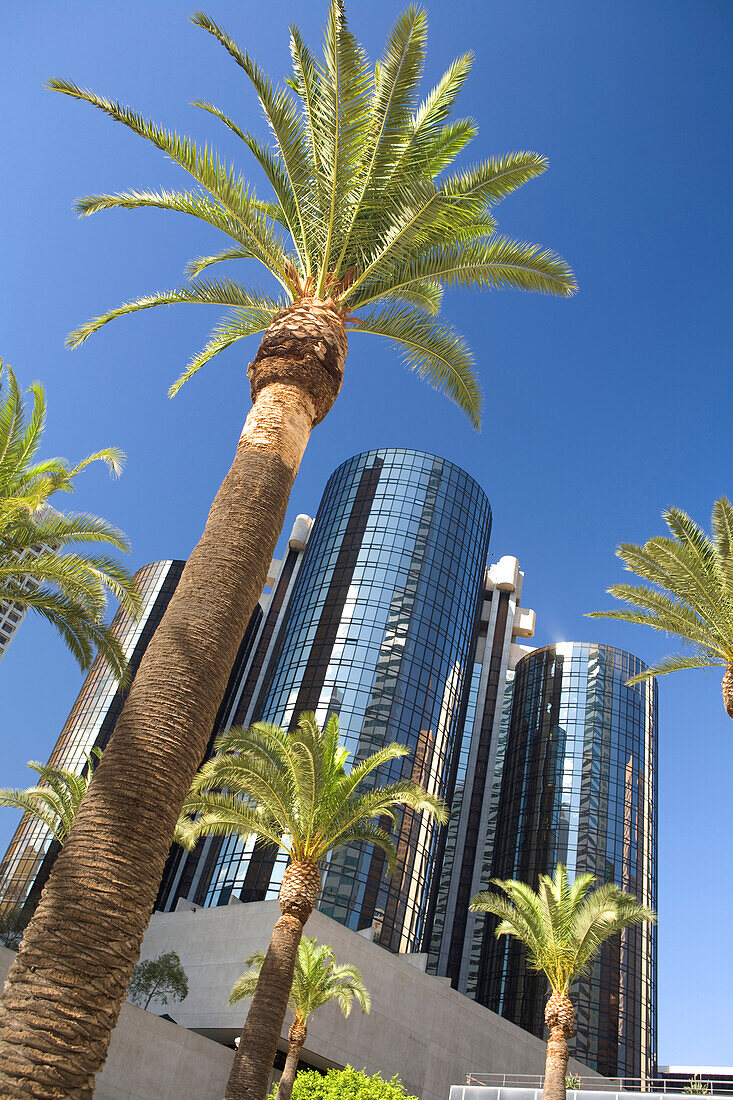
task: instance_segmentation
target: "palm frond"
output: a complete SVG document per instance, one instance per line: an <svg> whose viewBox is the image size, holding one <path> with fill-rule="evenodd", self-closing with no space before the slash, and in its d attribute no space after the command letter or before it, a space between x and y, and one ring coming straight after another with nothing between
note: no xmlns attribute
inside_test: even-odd
<svg viewBox="0 0 733 1100"><path fill-rule="evenodd" d="M127 314L163 305L182 304L180 303L236 307L245 311L256 310L264 303L266 307L272 302L256 292L248 290L240 284L228 279L215 280L198 279L188 285L135 299L90 320L69 335L66 341L68 347L75 348L81 345L89 336L114 319ZM282 308L282 303L277 303L278 308Z"/></svg>
<svg viewBox="0 0 733 1100"><path fill-rule="evenodd" d="M473 358L464 339L451 328L416 310L395 305L381 311L376 311L355 320L355 331L388 337L401 347L406 364L422 378L430 381L434 388L441 390L462 409L476 427L480 427L481 395L473 368Z"/></svg>
<svg viewBox="0 0 733 1100"><path fill-rule="evenodd" d="M255 89L266 117L277 143L282 165L282 172L275 170L275 160L269 162L271 170L265 168L286 215L289 227L306 275L310 274L311 266L308 221L304 207L307 207L312 177L312 168L300 119L287 90L274 88L270 80L250 55L240 50L236 43L227 33L202 11L197 11L191 18L192 22L215 37L249 78ZM262 148L250 138L250 149Z"/></svg>
<svg viewBox="0 0 733 1100"><path fill-rule="evenodd" d="M203 349L191 359L186 369L169 388L169 396L173 397L188 380L203 366L215 356L241 339L263 332L267 329L277 314L289 304L283 300L274 300L259 295L249 306L237 308L232 315L223 319L212 331Z"/></svg>

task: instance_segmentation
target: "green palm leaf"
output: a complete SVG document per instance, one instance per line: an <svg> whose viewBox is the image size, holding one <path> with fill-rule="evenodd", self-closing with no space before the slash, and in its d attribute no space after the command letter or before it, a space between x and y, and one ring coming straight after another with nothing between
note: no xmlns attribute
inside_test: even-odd
<svg viewBox="0 0 733 1100"><path fill-rule="evenodd" d="M391 868L394 864L394 840L379 823L381 819L396 820L396 811L406 805L442 823L448 818L444 803L410 780L374 786L373 772L405 754L404 746L390 745L360 762L350 773L345 770L349 752L339 743L338 722L334 715L322 730L311 713L303 713L296 728L288 731L264 722L246 729L234 727L216 739L215 755L202 766L193 784L179 823L178 840L190 849L203 835L254 836L283 848L293 860L316 864L330 852L351 843L370 843L385 851Z"/></svg>
<svg viewBox="0 0 733 1100"><path fill-rule="evenodd" d="M356 331L387 337L399 345L407 366L429 381L437 389L444 391L469 417L476 427L480 426L481 397L477 380L473 369L473 358L464 339L451 328L416 310L395 305L384 310L371 313L355 320Z"/></svg>
<svg viewBox="0 0 733 1100"><path fill-rule="evenodd" d="M130 573L109 555L88 550L89 544L101 544L125 551L129 549L125 535L104 520L88 515L56 513L47 502L54 493L74 491L76 476L92 462L103 461L114 476L120 474L124 455L114 447L99 451L73 466L61 458L35 461L45 428L46 404L42 387L37 382L29 388L32 404L29 417L15 375L0 359L0 383L4 391L0 396L0 604L31 610L54 626L84 670L90 667L97 650L120 681L126 677L126 659L120 642L103 622L107 593L111 592L134 619L140 608L140 598Z"/></svg>
<svg viewBox="0 0 733 1100"><path fill-rule="evenodd" d="M672 537L653 537L642 546L622 544L616 552L627 568L655 587L615 584L608 589L609 594L629 605L625 608L588 613L590 618L611 618L646 626L678 637L690 647L690 652L670 655L628 681L632 684L685 669L725 666L729 671L733 666L733 565L730 536L733 526L733 507L724 496L714 503L712 522L713 540L683 511L673 508L662 513ZM725 674L723 684L726 709L733 718L733 699Z"/></svg>
<svg viewBox="0 0 733 1100"><path fill-rule="evenodd" d="M537 893L521 881L493 879L492 884L502 892L483 892L474 897L469 908L474 912L485 912L498 917L500 922L495 930L496 937L510 935L526 945L529 968L545 973L553 993L566 995L572 982L586 970L593 957L609 937L642 921L655 922L655 914L630 895L625 895L613 882L591 891L594 876L582 873L571 885L564 865L558 864L552 877L540 874Z"/></svg>
<svg viewBox="0 0 733 1100"><path fill-rule="evenodd" d="M85 756L86 763L81 776L66 768L51 764L45 765L34 761L28 762L28 767L37 773L41 781L39 785L24 790L12 789L0 789L0 806L5 806L19 810L41 822L52 836L63 846L68 837L79 807L92 778L95 767L101 757L101 750L95 748Z"/></svg>

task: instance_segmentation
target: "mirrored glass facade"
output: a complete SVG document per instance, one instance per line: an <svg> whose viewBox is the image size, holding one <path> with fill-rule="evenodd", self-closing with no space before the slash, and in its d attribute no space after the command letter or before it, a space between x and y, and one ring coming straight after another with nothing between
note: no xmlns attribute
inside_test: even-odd
<svg viewBox="0 0 733 1100"><path fill-rule="evenodd" d="M449 796L454 779L454 758L466 708L473 661L472 648L483 583L491 520L489 501L475 481L451 462L419 452L389 449L357 455L338 468L328 482L279 634L250 717L288 726L305 710L314 710L320 723L337 713L343 739L357 761L393 740L411 746L411 756L378 774L380 782L409 776L441 796ZM397 832L398 871L387 880L382 856L360 846L336 852L325 869L319 909L355 929L375 927L377 939L394 951L420 950L431 915L431 893L441 842L440 830L420 816L406 810ZM285 866L284 854L258 850L249 843L230 841L221 846L215 864L201 881L194 900L207 905L222 904L234 894L246 901L276 897Z"/></svg>
<svg viewBox="0 0 733 1100"><path fill-rule="evenodd" d="M571 875L590 871L600 883L611 881L656 909L656 794L657 714L655 681L627 687L626 681L647 667L631 653L599 644L565 643L537 649L517 662L511 722L506 748L492 864L492 877L515 878L536 885L539 873L551 873L558 861L566 864ZM575 1056L604 1075L638 1077L652 1072L656 1058L656 931L646 923L617 935L605 945L589 973L570 990L577 1012L577 1034L573 1042ZM526 969L523 950L514 940L493 938L495 919L486 917L476 996L484 1004L541 1037L544 1033L544 1008L548 993L545 978Z"/></svg>

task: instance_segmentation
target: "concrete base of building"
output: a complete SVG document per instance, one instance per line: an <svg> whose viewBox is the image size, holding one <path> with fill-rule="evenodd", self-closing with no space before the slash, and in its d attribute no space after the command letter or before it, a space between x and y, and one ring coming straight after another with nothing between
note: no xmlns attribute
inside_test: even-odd
<svg viewBox="0 0 733 1100"><path fill-rule="evenodd" d="M371 1074L380 1071L386 1079L399 1074L407 1091L423 1100L448 1100L452 1084L465 1081L468 1073L542 1074L545 1061L545 1043L452 989L448 980L425 974L425 955L394 955L371 941L369 934L356 933L316 911L305 929L321 943L331 943L337 961L357 965L373 1000L369 1016L354 1008L346 1020L335 1005L324 1006L310 1021L302 1061L317 1068L342 1067L348 1064ZM204 909L182 905L176 913L154 914L143 943L142 958L149 959L171 949L177 950L189 980L189 995L182 1003L155 1007L158 1013L168 1012L177 1024L125 1003L111 1041L107 1063L98 1078L96 1100L221 1100L233 1055L233 1043L243 1023L249 1003L227 1006L228 995L252 951L266 948L280 907L273 901ZM0 983L14 958L12 952L0 947ZM573 1060L569 1071L591 1077L593 1071ZM288 1020L279 1047L285 1051Z"/></svg>
<svg viewBox="0 0 733 1100"><path fill-rule="evenodd" d="M324 1006L310 1020L302 1061L319 1068L351 1066L389 1078L398 1073L408 1092L426 1100L447 1100L451 1085L465 1080L469 1072L544 1073L546 1043L452 989L448 980L425 973L425 955L394 954L372 942L369 933L357 933L316 911L306 925L306 934L332 946L337 962L356 964L371 995L372 1007L368 1016L355 1007L346 1020L335 1005ZM179 1023L217 1041L232 1044L244 1021L248 1004L226 1005L233 984L246 967L245 960L253 951L266 949L279 909L277 901L243 904L237 901L215 909L197 909L182 901L177 912L154 914L142 945L144 959L175 949L190 980L187 1000L168 1009ZM591 1069L572 1061L572 1072L593 1076ZM286 1049L287 1020L280 1049Z"/></svg>

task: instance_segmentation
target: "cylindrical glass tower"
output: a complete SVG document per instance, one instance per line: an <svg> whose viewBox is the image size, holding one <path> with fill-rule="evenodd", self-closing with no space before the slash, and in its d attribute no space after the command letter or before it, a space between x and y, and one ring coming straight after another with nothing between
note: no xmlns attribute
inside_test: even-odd
<svg viewBox="0 0 733 1100"><path fill-rule="evenodd" d="M571 877L584 872L595 874L598 884L612 881L650 907L656 908L656 806L657 698L654 680L627 688L626 681L646 668L638 658L622 650L598 644L564 643L538 649L517 662L513 708L504 766L491 876L523 880L536 888L538 874L550 874L558 861L567 865ZM655 928L646 922L607 941L589 973L570 989L577 1013L577 1034L573 1042L575 1056L604 1075L638 1077L652 1073L656 1058ZM479 971L478 1000L538 1036L544 1035L544 1007L548 995L546 978L526 969L524 949L510 937L494 938L495 920L487 918Z"/></svg>
<svg viewBox="0 0 733 1100"><path fill-rule="evenodd" d="M466 703L472 660L472 643L482 591L491 520L489 502L479 485L464 471L444 459L411 450L384 449L360 454L342 464L329 479L262 688L254 702L249 720L263 719L288 727L302 711L314 710L321 725L335 712L354 762L392 741L410 745L411 755L377 774L380 782L410 776L440 796L450 796L455 769L455 751ZM377 939L395 952L420 950L430 919L431 892L441 831L421 816L406 810L397 833L398 870L387 880L382 855L360 845L335 853L326 869L319 909L356 930L374 925ZM247 901L276 897L285 866L284 855L232 840L224 842L200 882L196 901L217 905L233 894Z"/></svg>

